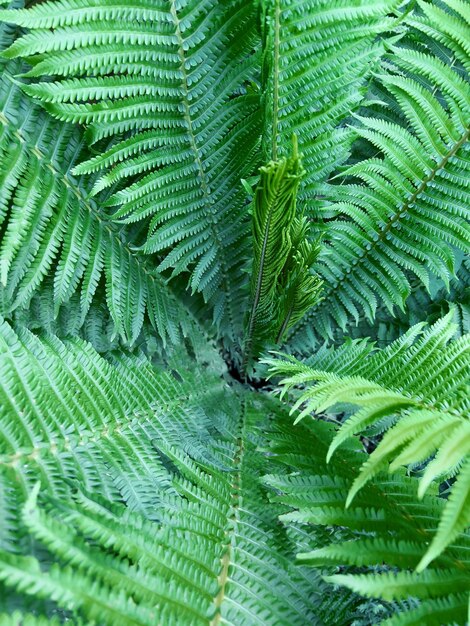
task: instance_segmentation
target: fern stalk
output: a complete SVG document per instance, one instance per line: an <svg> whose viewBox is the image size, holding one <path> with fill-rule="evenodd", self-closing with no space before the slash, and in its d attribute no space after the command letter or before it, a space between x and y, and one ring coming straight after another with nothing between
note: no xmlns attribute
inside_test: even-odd
<svg viewBox="0 0 470 626"><path fill-rule="evenodd" d="M291 305L290 309L285 317L277 336L276 339L275 343L279 345L289 325L289 323L291 319L294 307Z"/></svg>
<svg viewBox="0 0 470 626"><path fill-rule="evenodd" d="M242 485L241 483L242 479L241 470L245 452L247 412L246 399L241 399L239 435L236 444L236 449L234 457L233 464L236 469L232 483L231 504L228 516L228 525L225 531L225 535L227 539L224 553L221 560L221 570L218 578L219 590L217 595L214 600L216 609L214 617L210 622L210 626L219 626L222 620L222 608L227 592L227 588L229 581L229 572L234 550L233 542L235 538L237 527L239 523L239 515L238 511L240 504Z"/></svg>

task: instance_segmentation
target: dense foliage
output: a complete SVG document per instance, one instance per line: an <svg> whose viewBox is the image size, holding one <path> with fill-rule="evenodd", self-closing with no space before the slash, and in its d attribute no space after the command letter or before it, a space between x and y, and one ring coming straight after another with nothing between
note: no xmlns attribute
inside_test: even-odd
<svg viewBox="0 0 470 626"><path fill-rule="evenodd" d="M155 626L458 625L470 622L470 279L468 209L470 197L470 2L464 0L37 0L25 5L15 0L0 12L0 626Z"/></svg>

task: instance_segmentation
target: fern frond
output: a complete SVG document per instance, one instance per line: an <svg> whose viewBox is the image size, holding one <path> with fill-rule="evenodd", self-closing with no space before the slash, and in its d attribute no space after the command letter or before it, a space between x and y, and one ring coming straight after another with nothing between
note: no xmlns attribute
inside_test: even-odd
<svg viewBox="0 0 470 626"><path fill-rule="evenodd" d="M36 105L32 104L10 77L10 72L18 71L22 67L15 62L7 64L0 81L0 118L3 130L0 137L0 154L2 191L0 197L0 221L3 231L0 253L0 272L3 285L3 315L11 316L14 310L28 307L32 298L41 288L47 276L53 277L54 318L77 293L80 299L77 303L79 326L84 323L101 281L106 292L106 303L114 323L116 333L131 344L137 340L146 314L164 342L178 342L182 330L190 324L189 313L142 257L131 251L125 231L106 218L96 201L88 197L89 182L83 177L76 178L70 173L84 146L79 132L71 126L55 122Z"/></svg>
<svg viewBox="0 0 470 626"><path fill-rule="evenodd" d="M468 617L468 592L470 581L469 532L456 536L447 550L430 563L426 571L417 571L423 553L427 548L445 510L445 501L433 495L424 495L422 502L415 498L418 480L401 473L377 476L367 483L349 508L344 509L344 498L350 489L354 474L362 463L364 455L355 441L348 441L341 456L334 457L329 464L325 461L327 447L335 434L331 423L306 421L293 428L279 419L272 426L269 434L273 463L278 462L279 472L266 477L265 482L273 488L272 500L286 504L292 510L280 518L288 525L295 522L325 526L329 531L328 544L298 555L299 563L313 565L323 571L328 582L344 586L364 596L390 601L399 601L413 597L418 601L407 607L402 605L397 613L382 622L388 626L419 624L431 626L449 623L464 626ZM297 472L290 470L294 458Z"/></svg>
<svg viewBox="0 0 470 626"><path fill-rule="evenodd" d="M311 242L308 237L309 225L305 217L296 217L297 194L300 182L305 173L298 150L297 137L293 135L293 152L291 157L269 162L267 166L260 168L260 179L254 194L253 207L253 229L254 255L252 267L251 292L252 303L244 349L244 372L252 356L256 356L267 342L280 341L288 329L319 299L322 283L318 276L311 273L310 269L316 260L320 250L320 244Z"/></svg>
<svg viewBox="0 0 470 626"><path fill-rule="evenodd" d="M309 238L310 225L305 216L294 219L290 229L291 249L279 278L277 293L279 301L279 319L283 321L276 335L276 343L280 343L287 331L299 321L310 308L317 304L321 297L323 282L312 269L317 259L321 249L319 240L313 242Z"/></svg>
<svg viewBox="0 0 470 626"><path fill-rule="evenodd" d="M0 217L0 626L92 625L115 626L279 626L466 625L469 619L470 559L470 408L469 395L470 335L466 332L468 227L470 15L462 0L53 0L26 5L16 0L0 19ZM371 333L385 348L364 337L364 319L372 324L378 312L387 329ZM254 365L255 358L288 336L286 351ZM293 396L291 413L272 393ZM266 379L267 364L281 380L278 387ZM354 337L336 345L355 321ZM398 308L403 313L392 330L389 326ZM303 362L290 354L309 354Z"/></svg>
<svg viewBox="0 0 470 626"><path fill-rule="evenodd" d="M305 177L298 196L311 210L318 206L316 195L322 192L329 174L347 158L353 136L343 122L359 107L364 95L364 87L384 49L379 36L391 28L393 21L391 15L399 3L393 0L356 2L348 0L265 0L265 73L266 93L265 152L270 154L271 158L287 157L290 152L289 140L293 133L297 134L304 159Z"/></svg>
<svg viewBox="0 0 470 626"><path fill-rule="evenodd" d="M434 10L431 3L419 3L425 14L418 20L410 16L409 38L391 45L375 80L388 91L379 107L375 99L357 120L356 135L369 146L368 155L377 150L382 156L369 156L344 170L345 184L332 185L329 189L326 210L337 217L329 221L325 242L325 251L319 260L319 271L327 286L323 298L291 335L293 343L301 344L305 332L332 337L335 327L345 328L358 320L362 314L373 321L379 301L392 313L395 306L402 308L410 292L409 274L414 274L425 286L429 286L429 275L436 275L447 283L455 270L454 248L468 252L470 239L468 227L468 194L470 114L468 99L468 77L463 69L468 63L468 51L461 45L462 31L470 38L469 25L459 13L454 13L451 3L447 3L446 19L441 19L442 11ZM435 51L436 45L445 46L445 55Z"/></svg>
<svg viewBox="0 0 470 626"><path fill-rule="evenodd" d="M252 284L253 309L250 324L257 327L265 325L269 328L264 334L260 328L256 328L256 334L261 337L270 333L270 326L277 317L274 312L278 279L287 261L292 245L290 234L291 226L295 219L297 190L301 179L305 172L302 166L295 142L292 158L271 162L265 167L261 168L261 177L255 193L253 213L254 258L252 272Z"/></svg>
<svg viewBox="0 0 470 626"><path fill-rule="evenodd" d="M62 342L50 335L42 340L28 331L19 329L17 336L5 321L1 328L1 424L2 452L0 464L7 483L3 485L12 495L6 514L8 519L15 520L17 499L23 497L33 483L40 479L45 490L57 495L63 492L67 480L78 480L83 487L108 496L121 492L126 501L141 510L153 502L156 487L162 474L161 464L154 455L152 441L158 430L158 420L149 421L148 415L140 413L160 403L162 420L167 412L180 415L183 422L190 417L183 405L193 397L196 406L210 387L191 390L189 386L179 384L170 373L159 375L141 358L118 359L114 367L97 355L91 347L78 339ZM11 545L16 527L7 525L1 541ZM198 411L202 422L202 403Z"/></svg>
<svg viewBox="0 0 470 626"><path fill-rule="evenodd" d="M60 626L61 622L58 618L48 618L41 616L37 616L30 614L26 614L18 612L18 611L10 615L0 614L0 626ZM70 626L81 626L82 622L78 621L69 621Z"/></svg>
<svg viewBox="0 0 470 626"><path fill-rule="evenodd" d="M258 479L266 467L263 405L242 388L233 389L217 374L189 372L187 365L181 372L155 370L144 358L118 355L109 363L78 339L62 342L51 336L40 338L18 328L17 334L5 323L1 326L0 377L0 434L1 438L0 485L9 494L7 511L2 516L0 555L0 578L4 587L30 597L32 603L45 599L87 623L114 624L167 624L212 626L223 623L242 624L275 623L287 626L322 623L319 613L323 604L322 585L315 571L295 567L289 556L305 547L305 536L294 527L285 533L276 521L283 508L268 506L266 492ZM346 596L343 601L345 616L352 601ZM341 598L334 594L331 600L341 604ZM37 505L38 479L41 484ZM348 624L346 616L338 622Z"/></svg>
<svg viewBox="0 0 470 626"><path fill-rule="evenodd" d="M373 452L364 463L350 490L346 503L348 507L359 490L374 476L388 467L390 471L397 470L400 466L424 462L434 455L422 477L419 492L421 498L431 483L452 476L462 464L462 472L457 478L435 537L427 553L417 568L421 570L444 550L470 523L468 457L470 453L470 431L468 385L470 373L470 335L465 335L449 343L455 329L449 314L420 336L422 324L412 328L408 333L385 349L369 355L361 354L361 359L343 367L339 376L333 369L323 371L315 368L315 358L308 364L299 363L292 357L288 360L267 359L272 375L288 375L279 382L286 391L297 385L314 385L301 392L291 412L304 405L296 421L313 412L321 413L327 411L340 412L346 406L354 405L359 408L344 423L332 443L328 455L329 460L337 448L350 437L374 427L379 432L387 431Z"/></svg>
<svg viewBox="0 0 470 626"><path fill-rule="evenodd" d="M150 219L146 241L140 248L143 252L163 254L157 269L163 273L170 269L172 277L190 270L189 286L193 292L200 291L213 307L217 325L224 319L231 340L240 316L241 263L246 256L247 219L243 207L246 195L239 179L251 175L258 163L260 126L259 95L244 86L252 79L258 55L251 52L256 44L256 17L254 3L241 0L224 4L213 0L175 2L103 3L98 7L96 3L79 0L61 0L24 10L0 12L0 18L31 29L8 49L5 56L27 58L34 66L27 76L47 79L23 85L26 92L42 102L47 110L61 120L85 124L92 142L114 137L113 145L73 168L75 174L101 172L95 192L114 184L119 185L106 204L116 208L111 217L115 221L128 223ZM123 19L128 26L122 30Z"/></svg>
<svg viewBox="0 0 470 626"><path fill-rule="evenodd" d="M334 345L340 347L344 341L366 337L370 338L380 347L385 347L402 335L412 326L422 322L432 324L452 310L454 315L453 320L456 327L456 337L470 332L470 291L468 287L470 283L470 258L464 258L460 263L456 276L451 279L448 288L443 281L435 277L431 277L428 291L417 279L410 279L411 293L407 300L403 311L397 311L392 314L382 305L379 306L373 323L360 316L358 325L347 328L345 332L337 328L334 333ZM294 347L297 355L303 358L312 354L315 350L319 339L311 334L302 344L296 343Z"/></svg>

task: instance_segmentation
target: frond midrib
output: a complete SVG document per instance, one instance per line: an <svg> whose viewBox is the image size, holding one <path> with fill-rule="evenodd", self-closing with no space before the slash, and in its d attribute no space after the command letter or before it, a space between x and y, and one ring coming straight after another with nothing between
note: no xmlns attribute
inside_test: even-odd
<svg viewBox="0 0 470 626"><path fill-rule="evenodd" d="M256 285L252 303L247 334L246 344L244 348L244 353L242 369L242 375L245 375L246 367L251 357L252 347L254 337L254 333L256 325L256 314L260 299L261 291L263 280L266 251L269 238L271 221L272 219L272 207L276 206L279 195L279 190L277 190L268 209L268 218L266 222L260 259L258 275L256 281Z"/></svg>
<svg viewBox="0 0 470 626"><path fill-rule="evenodd" d="M217 256L220 261L220 265L222 272L222 283L224 286L224 293L228 303L229 329L235 329L235 323L231 303L232 294L227 263L225 257L222 253L224 249L217 226L218 222L215 216L214 211L210 208L213 203L209 190L205 171L203 165L193 129L193 124L189 102L188 76L185 65L185 59L184 43L181 31L180 24L175 3L175 0L170 0L170 10L174 23L176 36L178 43L178 53L180 60L180 68L182 75L182 94L181 96L184 107L184 119L186 120L190 146L198 170L202 193L204 198L204 212L207 218L212 232L217 244Z"/></svg>
<svg viewBox="0 0 470 626"><path fill-rule="evenodd" d="M104 424L102 429L91 431L87 428L80 428L78 424L74 433L69 433L60 439L55 432L53 441L36 445L30 449L22 449L10 454L0 455L0 467L14 467L19 463L29 459L37 461L41 458L68 450L72 447L77 448L91 442L96 443L102 440L108 440L115 434L125 436L126 429L132 432L132 428L137 424L149 421L149 415L152 410L157 411L162 408L162 403L149 407L149 413L134 413L131 420L111 421ZM215 389L219 387L218 381L210 385L206 385L203 389L180 394L165 402L163 409L167 411L189 404L195 400L210 397ZM14 359L10 360L14 366ZM73 437L78 437L74 442Z"/></svg>
<svg viewBox="0 0 470 626"><path fill-rule="evenodd" d="M182 294L170 284L154 274L150 268L148 260L141 255L135 254L131 249L128 242L123 240L119 235L120 231L118 226L104 218L96 204L86 197L81 187L72 183L70 179L68 171L63 172L56 168L55 164L51 158L46 158L36 145L30 150L32 154L50 170L55 178L65 185L76 197L82 206L87 209L93 219L97 220L108 232L113 241L118 247L126 252L129 258L134 260L148 280L162 290L169 292L171 296L184 310L184 314L197 325L200 326L200 322L195 316L190 307L185 306L182 298ZM29 144L28 140L22 129L18 127L12 134L17 136L20 141L25 144ZM3 314L6 319L12 320L13 311ZM5 123L10 125L10 121L5 117ZM16 308L16 303L14 303L12 309Z"/></svg>
<svg viewBox="0 0 470 626"><path fill-rule="evenodd" d="M239 512L240 500L242 496L242 468L244 459L247 415L246 406L246 398L241 399L241 418L239 428L239 435L233 463L236 468L236 473L233 480L230 506L227 515L227 526L225 532L226 540L224 552L221 561L222 566L218 578L219 586L219 590L214 599L216 613L210 623L210 626L220 626L222 619L222 609L225 598L227 585L229 580L229 572L233 554L233 546L239 521Z"/></svg>
<svg viewBox="0 0 470 626"><path fill-rule="evenodd" d="M279 80L280 44L280 17L281 11L280 4L280 0L275 0L274 15L274 43L273 66L273 111L272 134L272 159L277 160L277 153L279 114Z"/></svg>

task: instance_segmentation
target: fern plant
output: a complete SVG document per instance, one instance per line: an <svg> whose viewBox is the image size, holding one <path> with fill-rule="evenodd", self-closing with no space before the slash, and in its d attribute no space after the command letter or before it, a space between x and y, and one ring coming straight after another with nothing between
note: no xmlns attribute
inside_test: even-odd
<svg viewBox="0 0 470 626"><path fill-rule="evenodd" d="M470 496L468 280L469 66L470 6L466 0L52 0L26 4L15 0L0 10L0 537L0 625L238 626L464 624L468 622Z"/></svg>
<svg viewBox="0 0 470 626"><path fill-rule="evenodd" d="M179 308L179 297L170 290L147 262L133 251L123 230L110 221L95 200L89 197L90 183L72 176L71 171L83 149L83 135L71 126L58 124L30 101L13 81L13 76L25 68L16 62L4 65L1 80L2 133L0 144L2 168L1 219L3 231L0 251L3 292L2 315L8 315L16 309L28 307L32 296L40 289L46 277L53 281L54 316L77 293L79 300L77 315L83 325L100 283L104 289L106 302L117 333L131 345L138 339L146 313L163 341L175 342L188 315L187 310Z"/></svg>
<svg viewBox="0 0 470 626"><path fill-rule="evenodd" d="M392 604L396 611L382 614L382 623L388 626L399 626L415 624L465 624L468 620L468 593L470 570L468 556L469 536L462 534L422 572L418 567L443 514L443 501L436 493L426 494L420 502L413 495L417 488L417 479L402 472L377 476L367 483L347 509L342 503L351 487L353 475L360 469L364 455L357 441L348 441L340 459L337 454L327 465L325 456L334 434L332 424L304 420L295 430L280 423L270 434L270 460L279 467L276 473L265 476L265 482L273 489L272 502L286 504L291 510L280 517L285 524L301 523L325 529L319 542L316 533L308 551L298 554L298 563L318 567L328 582L344 586L367 597L384 600ZM292 472L291 464L294 457L297 471Z"/></svg>
<svg viewBox="0 0 470 626"><path fill-rule="evenodd" d="M364 313L367 319L373 321L379 300L390 310L397 306L403 308L410 291L409 275L414 274L425 286L429 286L429 273L448 281L455 268L455 247L468 252L468 193L465 182L468 178L468 150L469 126L468 82L465 77L468 70L468 53L462 45L469 33L467 3L445 3L454 14L434 10L431 3L419 3L423 15L409 19L414 28L389 45L381 66L375 72L380 91L376 96L372 89L370 109L356 116L355 134L371 146L367 157L341 171L343 184L335 184L327 194L326 207L329 223L321 274L327 286L322 300L292 332L290 341L300 345L313 331L319 336L330 336L334 325L345 327Z"/></svg>
<svg viewBox="0 0 470 626"><path fill-rule="evenodd" d="M318 383L301 393L293 408L305 405L297 420L313 412L324 412L336 406L354 405L360 408L341 427L330 447L328 460L346 439L360 432L386 433L364 463L348 495L346 506L350 505L357 493L371 478L388 467L390 473L404 465L421 463L435 455L424 471L418 491L421 498L436 478L444 480L461 468L444 511L437 534L417 567L419 572L442 552L469 523L470 482L469 477L470 431L468 387L470 376L470 335L465 335L448 344L455 330L449 314L416 340L421 330L418 324L386 348L375 354L361 348L361 358L352 359L348 351L341 355L342 368L337 361L332 371L328 371L334 356L327 353L313 358L306 364L291 358L278 360L268 359L273 375L288 375L280 381L284 391L300 384Z"/></svg>
<svg viewBox="0 0 470 626"><path fill-rule="evenodd" d="M33 30L15 41L5 54L9 58L34 57L34 66L26 76L53 76L55 80L29 84L24 91L46 104L46 109L63 121L85 123L91 145L113 138L114 142L74 167L75 174L103 172L92 188L93 194L112 185L119 186L100 206L119 208L108 211L109 218L116 223L133 223L147 218L147 236L137 248L146 253L165 253L153 267L159 271L172 270L172 276L191 269L190 289L201 291L214 310L214 321L217 325L226 314L225 332L236 332L230 327L241 318L234 299L240 290L239 275L246 240L241 208L245 195L239 179L253 172L259 141L260 113L257 94L245 86L252 78L257 55L251 53L255 33L254 4L243 2L148 2L134 7L72 3L67 0L64 4L39 6L2 17ZM122 30L122 23L133 23L133 29Z"/></svg>

